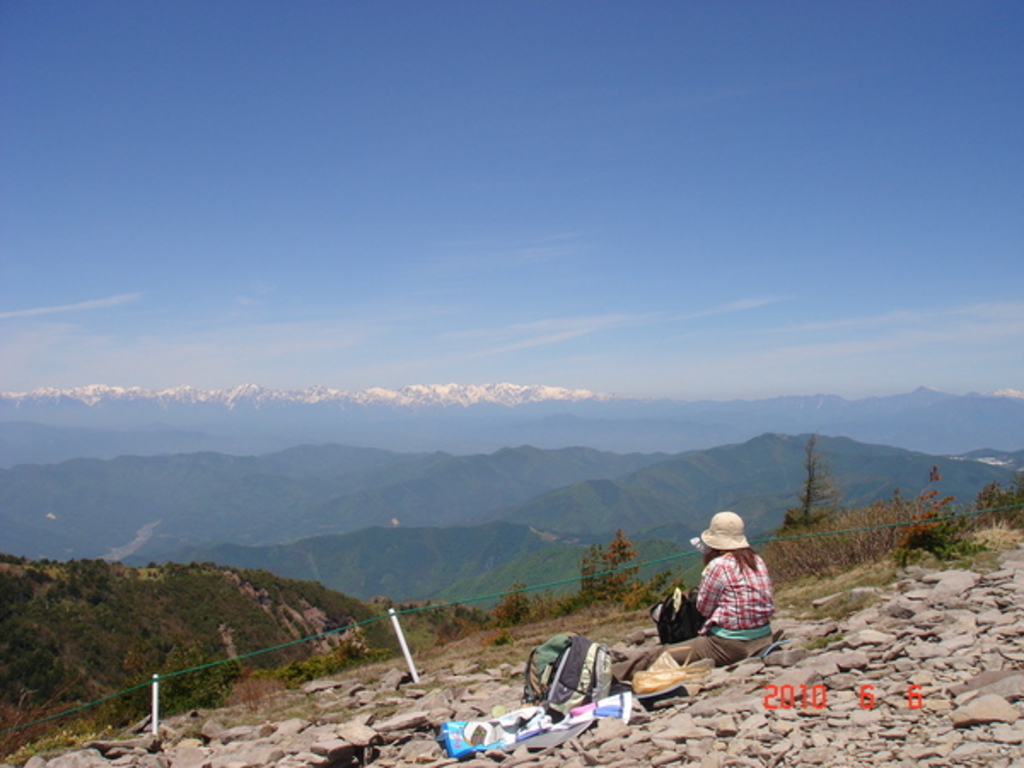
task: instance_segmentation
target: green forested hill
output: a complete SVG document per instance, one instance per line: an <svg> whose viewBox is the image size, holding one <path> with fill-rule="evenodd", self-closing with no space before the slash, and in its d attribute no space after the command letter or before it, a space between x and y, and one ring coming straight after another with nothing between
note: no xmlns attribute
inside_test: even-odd
<svg viewBox="0 0 1024 768"><path fill-rule="evenodd" d="M619 455L583 448L543 450L528 447L506 448L489 455L409 454L335 446L306 446L261 457L238 457L209 453L154 457L124 457L107 461L86 459L45 466L26 465L0 471L0 549L33 558L62 559L134 554L154 560L186 546L217 543L270 544L321 534L337 534L397 521L406 526L448 525L481 519L546 491L589 478L617 477L664 459L665 455Z"/></svg>
<svg viewBox="0 0 1024 768"><path fill-rule="evenodd" d="M235 457L213 454L71 462L51 467L22 467L0 472L0 550L20 542L13 551L64 560L85 550L106 555L104 543L117 544L116 558L138 565L161 559L212 561L270 570L293 578L312 579L363 598L382 593L396 599L434 597L466 579L479 579L550 546L543 533L556 542L608 542L619 527L634 540L662 538L682 544L701 531L714 511L731 508L744 516L754 537L775 529L796 499L804 478L807 438L768 434L741 444L673 456L608 454L588 449L507 448L488 455L402 454L327 446L308 446L261 457ZM848 507L888 498L898 489L912 499L926 486L933 465L943 476L935 490L967 503L989 482L1010 483L1014 474L1008 466L922 454L840 438L819 437L818 448ZM530 583L546 580L562 570L553 568ZM502 519L506 528L487 524Z"/></svg>
<svg viewBox="0 0 1024 768"><path fill-rule="evenodd" d="M177 556L183 560L208 560L240 567L262 567L294 579L314 579L328 586L365 599L377 595L385 595L393 599L432 599L457 582L491 573L520 558L568 543L561 539L546 536L527 526L502 521L474 527L385 528L375 527L337 536L318 536L283 545L260 547L225 545L185 550ZM580 547L574 546L571 550L577 574Z"/></svg>
<svg viewBox="0 0 1024 768"><path fill-rule="evenodd" d="M379 482L367 490L332 499L304 510L301 517L303 530L315 533L328 529L338 532L351 531L372 525L447 526L479 523L503 509L550 490L586 479L618 477L664 460L665 454L613 454L586 448L543 450L527 446L505 448L489 455L447 456L424 471L402 477L392 474L387 483Z"/></svg>
<svg viewBox="0 0 1024 768"><path fill-rule="evenodd" d="M714 512L728 508L744 516L751 534L767 533L780 525L787 509L795 504L805 476L807 436L797 437L767 434L747 442L673 457L616 480L587 481L552 491L503 512L500 517L562 533L608 538L618 527L635 537L661 535L681 542L699 533ZM918 453L901 449L860 443L844 438L818 437L818 450L841 492L843 505L852 507L891 497L896 489L911 499L928 485L930 469L937 466L942 477L935 489L964 503L970 502L985 485L994 481L1009 483L1014 475L1008 467Z"/></svg>
<svg viewBox="0 0 1024 768"><path fill-rule="evenodd" d="M505 591L516 582L529 586L580 577L580 560L592 543L607 544L607 539L571 536L554 536L525 525L498 522L472 527L420 528L374 528L338 536L313 537L285 545L258 547L227 545L186 550L179 554L180 559L208 560L237 567L264 567L292 579L316 579L327 586L364 599L379 595L394 599L466 600ZM679 554L681 546L662 540L637 540L638 562ZM577 589L575 582L554 592Z"/></svg>
<svg viewBox="0 0 1024 768"><path fill-rule="evenodd" d="M457 600L472 596L488 596L506 592L515 584L532 587L548 584L552 586L537 590L534 594L576 592L580 586L581 560L590 547L582 543L565 543L540 550L514 559L490 572L475 573L441 589L431 596L442 600ZM640 569L636 577L646 582L661 571L670 571L691 586L698 582L703 563L696 550L661 539L642 539L634 542L636 553L633 563L651 562L652 565ZM481 602L485 607L497 600L493 598Z"/></svg>
<svg viewBox="0 0 1024 768"><path fill-rule="evenodd" d="M0 703L64 701L95 699L157 673L276 646L365 620L374 615L367 605L312 582L291 581L265 572L196 565L135 569L100 561L38 562L2 555L0 559ZM249 667L275 666L308 657L312 651L326 649L327 639L314 644L299 643L245 660ZM387 650L395 643L382 622L369 623L362 632L370 646Z"/></svg>
<svg viewBox="0 0 1024 768"><path fill-rule="evenodd" d="M174 556L180 560L209 560L238 566L263 567L293 578L312 579L363 598L382 593L394 599L447 599L500 591L516 580L531 585L577 575L580 555L587 544L608 542L619 527L635 541L663 539L682 546L702 530L713 512L730 508L745 516L752 537L765 535L779 526L787 509L794 505L804 479L808 436L765 435L742 444L666 458L616 480L598 479L567 485L500 512L506 525L443 527L378 527L338 536L313 537L287 544L262 547L223 545L182 550ZM967 503L992 480L1007 484L1013 478L1010 468L933 456L882 446L867 445L846 439L818 437L820 456L828 466L847 507L890 498L897 489L912 499L926 486L933 465L943 474L936 490ZM535 452L541 460L548 452Z"/></svg>

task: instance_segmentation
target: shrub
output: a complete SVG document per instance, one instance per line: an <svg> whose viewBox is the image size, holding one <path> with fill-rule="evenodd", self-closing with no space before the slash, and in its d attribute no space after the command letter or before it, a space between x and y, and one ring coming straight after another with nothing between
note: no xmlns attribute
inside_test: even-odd
<svg viewBox="0 0 1024 768"><path fill-rule="evenodd" d="M845 570L854 565L879 561L888 556L893 556L903 566L919 553L929 553L943 559L973 554L983 549L983 545L970 539L970 532L992 526L997 519L984 515L960 519L946 519L954 513L952 496L942 496L932 487L942 479L936 467L932 467L926 489L914 500L906 500L897 491L890 500L876 503L809 526L801 535L777 540L767 545L763 554L775 578L782 581L813 575L824 575ZM979 498L978 506L1005 501L998 488L990 486ZM1017 485L1024 489L1024 482Z"/></svg>
<svg viewBox="0 0 1024 768"><path fill-rule="evenodd" d="M252 676L261 679L275 679L290 686L294 686L312 680L331 675L360 663L386 658L390 655L387 651L369 650L358 637L347 637L327 653L318 655L305 660L295 662L274 670L259 670Z"/></svg>
<svg viewBox="0 0 1024 768"><path fill-rule="evenodd" d="M202 652L197 644L176 649L170 656L167 662L172 669L190 669L194 670L162 680L160 685L161 709L168 714L191 709L214 708L224 704L235 682L241 675L241 664L236 661L225 661L219 662Z"/></svg>
<svg viewBox="0 0 1024 768"><path fill-rule="evenodd" d="M497 633L489 637L485 642L487 645L498 646L513 645L515 642L515 638L507 628L501 630Z"/></svg>
<svg viewBox="0 0 1024 768"><path fill-rule="evenodd" d="M531 600L524 592L526 585L520 582L512 584L511 590L492 611L493 622L497 627L506 628L523 624L529 620L531 615Z"/></svg>
<svg viewBox="0 0 1024 768"><path fill-rule="evenodd" d="M250 674L236 682L229 697L227 703L231 706L242 706L251 712L257 712L264 703L278 693L285 689L285 685L279 680L256 677Z"/></svg>
<svg viewBox="0 0 1024 768"><path fill-rule="evenodd" d="M835 573L863 563L877 562L891 554L899 545L906 532L893 524L910 522L914 519L915 507L896 493L891 500L872 504L866 507L850 511L840 516L823 520L809 527L798 536L776 540L767 545L761 553L776 581L783 582L813 575L817 576Z"/></svg>
<svg viewBox="0 0 1024 768"><path fill-rule="evenodd" d="M975 502L976 509L988 510L972 520L971 529L982 530L986 528L1006 526L1011 528L1024 529L1024 470L1015 473L1013 484L1008 488L1003 489L998 482L993 482L985 487L978 495Z"/></svg>

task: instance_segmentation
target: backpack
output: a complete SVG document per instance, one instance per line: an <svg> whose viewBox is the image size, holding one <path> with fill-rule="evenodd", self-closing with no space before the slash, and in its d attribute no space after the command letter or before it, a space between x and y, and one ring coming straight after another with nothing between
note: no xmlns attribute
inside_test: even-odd
<svg viewBox="0 0 1024 768"><path fill-rule="evenodd" d="M611 670L611 659L607 647L576 634L570 633L556 635L532 650L526 663L523 702L543 706L551 713L564 717L572 709L605 698L609 693L612 681Z"/></svg>
<svg viewBox="0 0 1024 768"><path fill-rule="evenodd" d="M671 595L655 605L650 610L650 614L657 627L660 643L664 645L679 643L697 637L706 619L695 608L695 595L683 596L681 590L676 588Z"/></svg>

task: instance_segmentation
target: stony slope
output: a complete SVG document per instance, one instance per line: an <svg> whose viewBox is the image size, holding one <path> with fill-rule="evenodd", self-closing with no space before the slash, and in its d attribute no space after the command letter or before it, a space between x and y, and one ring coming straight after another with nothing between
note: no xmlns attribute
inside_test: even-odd
<svg viewBox="0 0 1024 768"><path fill-rule="evenodd" d="M711 672L697 691L649 712L636 707L630 724L604 718L571 742L546 752L488 753L462 765L555 767L667 765L734 766L1024 766L1024 592L1024 546L1004 553L988 572L910 568L888 589L844 590L835 601L869 598L874 603L842 619L798 620L782 617L776 623L793 639L790 650ZM360 678L315 681L300 692L283 693L257 713L240 708L182 716L166 723L159 740L146 738L116 746L106 742L49 759L31 758L27 768L146 766L150 768L240 768L244 766L437 766L450 765L434 739L437 728L445 720L485 718L499 704L511 709L518 704L523 659L533 637L523 636L514 646L481 648L477 637L420 660L424 671L419 685L402 684L402 671L394 666L362 671ZM652 631L637 613L628 625L586 627L587 634L612 643L651 642ZM816 701L792 708L781 707L786 685L818 692Z"/></svg>

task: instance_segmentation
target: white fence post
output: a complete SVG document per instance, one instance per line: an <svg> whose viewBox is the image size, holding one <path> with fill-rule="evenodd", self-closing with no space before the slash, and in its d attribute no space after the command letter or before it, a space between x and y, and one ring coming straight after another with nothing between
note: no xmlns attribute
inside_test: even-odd
<svg viewBox="0 0 1024 768"><path fill-rule="evenodd" d="M157 737L159 730L159 674L153 674L152 678L151 717L151 733Z"/></svg>
<svg viewBox="0 0 1024 768"><path fill-rule="evenodd" d="M419 684L420 680L396 613L394 608L389 608L389 613L403 653L414 683Z"/></svg>

